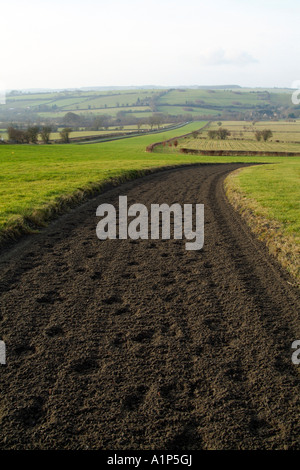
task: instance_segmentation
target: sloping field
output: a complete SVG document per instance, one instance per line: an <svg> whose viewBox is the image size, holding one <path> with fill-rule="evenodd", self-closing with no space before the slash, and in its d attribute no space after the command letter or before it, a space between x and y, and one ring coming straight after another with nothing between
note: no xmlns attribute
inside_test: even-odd
<svg viewBox="0 0 300 470"><path fill-rule="evenodd" d="M105 91L69 90L45 93L38 93L8 94L5 106L0 104L0 113L4 112L3 116L12 118L22 111L28 118L32 112L32 121L36 119L35 114L53 119L61 117L67 112L71 111L80 114L109 114L115 117L119 111L139 113L143 118L155 111L167 113L171 115L194 115L203 116L203 120L208 115L214 116L226 112L244 112L248 110L255 110L259 112L263 109L267 113L271 110L275 110L279 113L291 106L291 92L286 90L254 90L240 88L230 90L214 89L145 89L117 90Z"/></svg>

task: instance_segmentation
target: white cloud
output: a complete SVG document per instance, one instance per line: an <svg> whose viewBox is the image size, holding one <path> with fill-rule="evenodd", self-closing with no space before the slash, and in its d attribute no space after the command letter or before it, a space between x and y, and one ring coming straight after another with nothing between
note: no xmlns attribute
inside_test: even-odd
<svg viewBox="0 0 300 470"><path fill-rule="evenodd" d="M214 50L200 56L199 58L202 65L215 66L232 65L230 66L243 67L255 63L260 62L246 51L241 51L229 52L220 48L215 50Z"/></svg>

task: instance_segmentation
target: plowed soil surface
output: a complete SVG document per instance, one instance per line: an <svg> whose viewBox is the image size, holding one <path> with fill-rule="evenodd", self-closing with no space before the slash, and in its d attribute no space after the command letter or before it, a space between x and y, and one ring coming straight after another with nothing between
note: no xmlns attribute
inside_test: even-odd
<svg viewBox="0 0 300 470"><path fill-rule="evenodd" d="M292 342L300 338L299 292L288 275L267 252L264 246L254 238L244 223L227 202L223 189L223 180L228 173L241 166L236 164L194 166L156 173L110 190L60 218L39 234L31 236L3 252L0 257L1 275L0 334L7 346L7 364L0 366L1 401L0 406L0 449L196 450L207 449L300 449L300 443L300 367L292 363ZM104 201L118 206L118 195L127 195L129 205L136 202L148 205L155 203L203 203L205 207L205 245L201 251L186 251L185 240L99 240L96 236L96 207Z"/></svg>

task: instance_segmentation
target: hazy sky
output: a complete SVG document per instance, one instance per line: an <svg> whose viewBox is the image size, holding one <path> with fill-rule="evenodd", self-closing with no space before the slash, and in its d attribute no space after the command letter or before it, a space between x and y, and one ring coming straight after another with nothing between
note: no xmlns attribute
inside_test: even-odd
<svg viewBox="0 0 300 470"><path fill-rule="evenodd" d="M300 79L299 55L300 37L299 30L300 0L146 0L5 0L0 3L1 24L0 29L1 59L0 66L0 82L8 89L33 88L53 88L118 85L203 85L236 84L244 86L290 87L293 82Z"/></svg>

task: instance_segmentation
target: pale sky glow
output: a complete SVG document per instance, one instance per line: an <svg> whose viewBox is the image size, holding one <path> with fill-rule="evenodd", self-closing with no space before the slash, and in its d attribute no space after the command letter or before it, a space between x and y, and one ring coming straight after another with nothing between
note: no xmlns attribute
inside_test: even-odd
<svg viewBox="0 0 300 470"><path fill-rule="evenodd" d="M165 85L165 86L238 84L242 86L290 87L293 82L300 79L299 54L300 37L299 30L300 0L214 0L206 1L198 0L85 0L11 0L7 3L2 0L0 12L1 16L0 37L1 50L0 81L8 89L35 88L54 88L96 86Z"/></svg>

